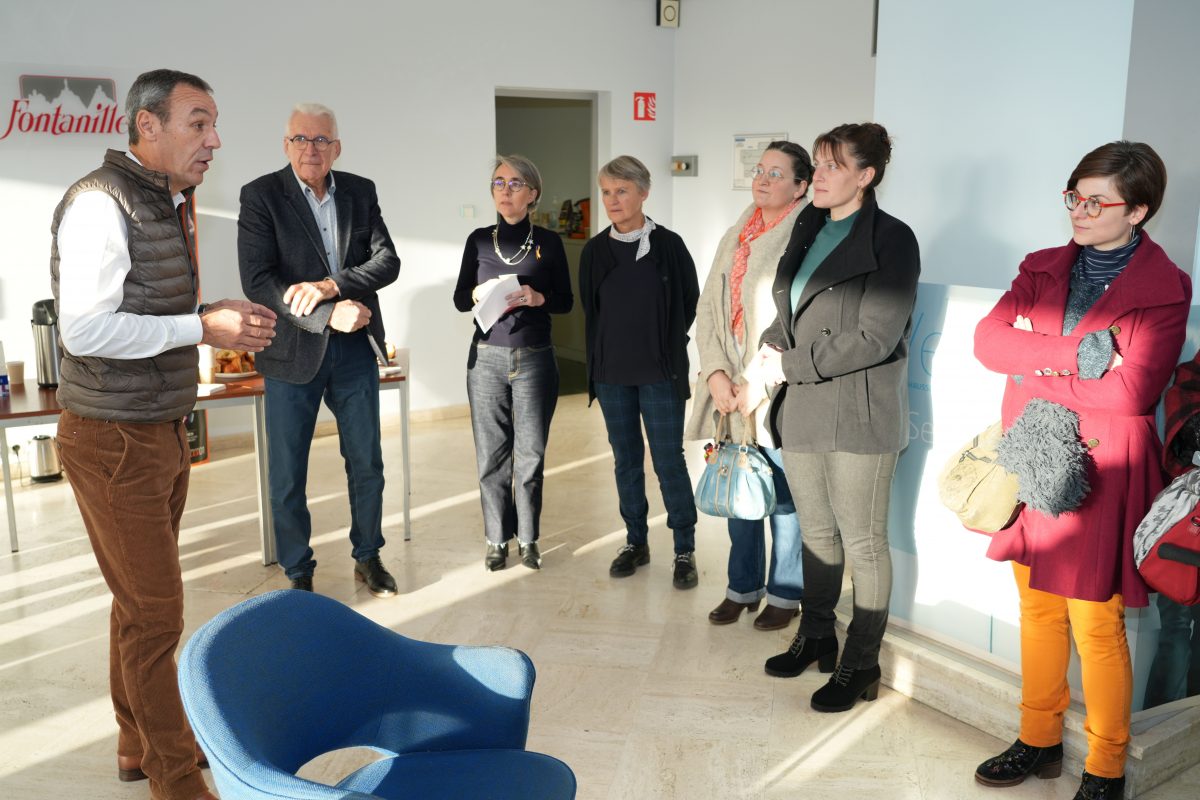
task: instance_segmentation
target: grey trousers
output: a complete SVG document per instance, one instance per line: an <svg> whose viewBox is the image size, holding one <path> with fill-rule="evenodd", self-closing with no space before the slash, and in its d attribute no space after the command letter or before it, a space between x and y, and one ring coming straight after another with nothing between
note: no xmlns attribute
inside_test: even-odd
<svg viewBox="0 0 1200 800"><path fill-rule="evenodd" d="M892 568L887 530L890 489L899 453L865 455L841 452L819 453L798 453L783 451L785 470L803 532L802 561L804 581L800 634L813 639L834 636L836 619L835 608L841 592L846 552L851 558L854 609L839 662L853 669L875 667L887 621L892 581Z"/></svg>

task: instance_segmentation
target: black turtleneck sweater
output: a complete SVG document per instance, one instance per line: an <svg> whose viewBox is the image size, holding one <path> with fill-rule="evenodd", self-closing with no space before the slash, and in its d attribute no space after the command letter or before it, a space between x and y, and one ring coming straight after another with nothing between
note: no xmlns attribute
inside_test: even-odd
<svg viewBox="0 0 1200 800"><path fill-rule="evenodd" d="M473 340L506 347L536 347L551 344L551 313L566 313L573 307L573 297L565 252L559 235L534 225L532 247L519 263L508 265L496 255L492 233L495 227L500 253L511 261L518 254L530 230L530 221L527 217L515 225L509 225L500 217L497 225L477 229L468 236L454 296L455 307L461 312L470 312L473 306L472 293L475 287L491 279L510 274L517 276L520 284L530 286L545 297L545 303L539 307L513 309L504 315L486 335L476 326Z"/></svg>

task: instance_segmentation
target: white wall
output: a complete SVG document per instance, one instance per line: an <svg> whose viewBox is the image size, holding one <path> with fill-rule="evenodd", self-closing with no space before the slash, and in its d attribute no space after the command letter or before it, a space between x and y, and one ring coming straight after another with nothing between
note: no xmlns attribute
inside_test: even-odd
<svg viewBox="0 0 1200 800"><path fill-rule="evenodd" d="M400 280L381 294L390 339L412 349L414 409L465 404L464 369L471 322L452 308L451 295L466 235L480 220L459 217L462 204L491 209L486 180L494 146L496 86L600 92L600 160L619 152L637 153L649 162L666 164L672 149L674 30L656 28L648 0L565 0L452 3L293 0L253 3L216 0L201 6L110 0L105 3L50 1L0 5L0 98L17 97L17 77L24 72L112 76L122 97L138 72L164 65L195 72L214 85L223 145L198 194L202 225L201 260L206 299L238 292L235 245L239 188L251 179L283 166L282 129L291 106L298 101L322 101L337 110L345 150L336 168L364 174L378 182L381 206L403 261ZM15 357L28 339L28 313L33 300L48 296L49 220L63 189L99 163L104 146L124 146L119 138L42 142L27 138L0 141L0 240L6 244L0 276L0 335ZM658 92L659 122L633 122L630 110L634 90ZM671 219L671 194L654 198L657 215Z"/></svg>
<svg viewBox="0 0 1200 800"><path fill-rule="evenodd" d="M1085 153L1103 143L1122 138L1134 0L1096 0L1086 6L1037 0L1011 0L965 3L949 0L883 0L880 4L880 29L874 110L895 137L893 160L880 193L881 205L915 229L922 251L922 281L1006 289L1026 252L1067 242L1072 235L1060 195L1071 171Z"/></svg>
<svg viewBox="0 0 1200 800"><path fill-rule="evenodd" d="M1124 138L1151 143L1168 167L1169 180L1162 208L1146 229L1183 270L1196 274L1197 254L1197 220L1200 213L1200 154L1195 133L1200 127L1200 95L1194 89L1195 76L1200 74L1200 52L1193 43L1200 28L1200 5L1190 0L1142 0L1135 5L1124 130Z"/></svg>
<svg viewBox="0 0 1200 800"><path fill-rule="evenodd" d="M650 205L673 193L674 227L694 255L702 285L720 238L751 201L749 191L733 191L733 136L742 133L785 133L808 150L816 136L838 124L871 119L876 65L871 55L873 0L845 0L836 4L811 0L747 0L735 4L720 0L688 0L683 5L675 55L674 155L699 155L698 177L669 177L668 164L650 164L656 184Z"/></svg>

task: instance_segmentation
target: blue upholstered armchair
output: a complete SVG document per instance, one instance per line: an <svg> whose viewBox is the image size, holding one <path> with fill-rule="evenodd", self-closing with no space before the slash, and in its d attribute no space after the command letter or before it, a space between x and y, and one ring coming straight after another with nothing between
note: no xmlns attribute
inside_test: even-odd
<svg viewBox="0 0 1200 800"><path fill-rule="evenodd" d="M526 654L509 648L451 646L411 640L374 623L339 602L317 594L282 589L253 598L218 614L195 633L182 652L178 673L184 705L223 800L414 798L574 798L576 785L571 769L555 758L525 751L534 668ZM348 747L368 747L388 756L353 773L334 788L296 777L296 770L321 754Z"/></svg>

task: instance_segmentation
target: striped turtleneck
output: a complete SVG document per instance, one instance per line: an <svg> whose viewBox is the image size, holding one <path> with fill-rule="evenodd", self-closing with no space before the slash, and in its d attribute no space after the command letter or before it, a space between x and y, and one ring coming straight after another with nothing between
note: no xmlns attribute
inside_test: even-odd
<svg viewBox="0 0 1200 800"><path fill-rule="evenodd" d="M1140 242L1140 233L1135 233L1132 239L1126 244L1111 250L1102 251L1090 246L1084 246L1080 252L1074 270L1076 276L1087 284L1108 286L1117 278L1129 262Z"/></svg>

